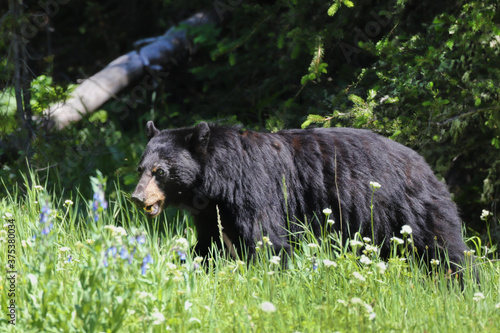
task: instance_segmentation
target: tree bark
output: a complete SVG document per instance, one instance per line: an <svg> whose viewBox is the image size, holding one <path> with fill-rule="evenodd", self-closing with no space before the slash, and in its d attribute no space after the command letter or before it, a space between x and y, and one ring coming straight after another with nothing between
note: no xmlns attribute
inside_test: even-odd
<svg viewBox="0 0 500 333"><path fill-rule="evenodd" d="M87 115L93 112L111 98L115 97L124 88L149 73L156 81L167 76L166 65L175 64L194 51L194 44L187 34L185 29L174 26L167 31L164 35L139 41L134 44L138 49L121 56L110 63L101 71L87 79L77 86L66 101L57 103L44 111L44 117L49 120L49 128L59 130L63 129L72 123L77 122ZM213 15L205 13L199 13L180 23L193 26L199 26L214 23ZM145 89L155 89L150 85L146 85Z"/></svg>

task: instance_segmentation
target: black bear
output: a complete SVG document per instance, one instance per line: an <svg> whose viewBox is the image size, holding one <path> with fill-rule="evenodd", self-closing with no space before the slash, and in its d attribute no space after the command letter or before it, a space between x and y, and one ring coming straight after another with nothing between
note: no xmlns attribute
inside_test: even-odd
<svg viewBox="0 0 500 333"><path fill-rule="evenodd" d="M199 255L207 255L212 242L219 242L218 216L222 224L225 244L233 247L240 253L254 254L257 241L267 235L276 250L291 251L290 236L300 234L305 224L318 238L322 232L335 230L341 232L345 240L357 232L370 238L374 235L374 243L380 245L381 256L389 256L390 237L400 237L402 225L409 225L413 231L413 241L418 253L429 258L445 258L440 253L447 252L453 270L462 261L467 248L461 237L461 222L456 208L445 185L439 181L421 156L407 147L366 130L343 128L319 128L300 130L285 130L274 133L253 132L235 127L212 125L202 122L195 127L159 131L151 121L146 124L149 141L138 166L141 178L131 198L151 217L157 216L166 205L172 205L192 211L199 241L195 248ZM373 195L373 228L372 232L371 207L372 194L371 181L382 185ZM325 223L324 208L330 208L334 224Z"/></svg>

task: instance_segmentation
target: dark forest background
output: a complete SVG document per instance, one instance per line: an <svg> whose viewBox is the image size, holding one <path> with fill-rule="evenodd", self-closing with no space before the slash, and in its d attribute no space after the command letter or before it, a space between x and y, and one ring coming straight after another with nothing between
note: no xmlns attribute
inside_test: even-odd
<svg viewBox="0 0 500 333"><path fill-rule="evenodd" d="M205 1L71 0L21 1L20 13L14 13L14 0L0 4L0 174L5 190L22 181L28 170L36 171L48 188L89 194L88 179L97 169L118 182L122 191L131 191L136 181L136 165L146 143L145 124L150 119L161 129L192 125L202 120L228 124L241 124L246 128L265 131L312 126L346 126L370 129L410 147L422 154L441 179L447 183L459 208L470 235L480 235L489 247L500 240L497 205L500 195L500 6L498 0L472 1L399 0L395 1L340 0L324 1L249 1L235 0ZM99 71L115 58L132 50L137 40L162 34L169 28L199 11L210 11L216 15L216 24L199 28L187 28L196 45L189 57L168 68L168 78L139 98L132 93L134 84L85 119L61 131L48 130L47 122L40 121L43 110L52 102L63 99L75 84ZM21 36L19 47L15 47L15 32ZM16 101L16 89L22 93L22 100ZM484 209L493 215L480 217Z"/></svg>

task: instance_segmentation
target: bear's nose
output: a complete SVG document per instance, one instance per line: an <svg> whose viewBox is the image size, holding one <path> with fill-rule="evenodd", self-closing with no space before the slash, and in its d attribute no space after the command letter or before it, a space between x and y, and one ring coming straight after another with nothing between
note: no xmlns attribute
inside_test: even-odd
<svg viewBox="0 0 500 333"><path fill-rule="evenodd" d="M137 206L142 207L144 206L145 197L138 193L136 193L134 192L131 197L132 200Z"/></svg>

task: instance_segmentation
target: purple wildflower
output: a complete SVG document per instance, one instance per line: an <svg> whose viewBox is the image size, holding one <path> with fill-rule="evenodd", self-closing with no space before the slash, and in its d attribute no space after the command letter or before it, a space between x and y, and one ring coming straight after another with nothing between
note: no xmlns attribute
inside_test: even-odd
<svg viewBox="0 0 500 333"><path fill-rule="evenodd" d="M144 235L140 235L138 236L137 236L136 240L138 244L142 244L141 245L145 243L146 239Z"/></svg>
<svg viewBox="0 0 500 333"><path fill-rule="evenodd" d="M122 247L120 253L120 255L121 259L125 260L126 259L129 257L129 254L126 248L124 247Z"/></svg>
<svg viewBox="0 0 500 333"><path fill-rule="evenodd" d="M151 255L149 253L143 260L141 267L141 271L142 275L145 275L147 270L149 267L149 265L147 264L153 263L153 260Z"/></svg>
<svg viewBox="0 0 500 333"><path fill-rule="evenodd" d="M181 262L185 262L186 260L186 253L184 252L179 250L177 253L178 254L181 261Z"/></svg>
<svg viewBox="0 0 500 333"><path fill-rule="evenodd" d="M109 248L108 249L106 252L106 257L110 254L112 255L110 256L116 257L117 252L117 248L114 246L113 246Z"/></svg>
<svg viewBox="0 0 500 333"><path fill-rule="evenodd" d="M108 206L106 199L105 201L105 196L104 191L101 184L98 185L98 189L95 193L94 191L92 208L94 215L94 221L97 222L99 218L98 212L100 207L104 211Z"/></svg>
<svg viewBox="0 0 500 333"><path fill-rule="evenodd" d="M50 208L46 203L43 203L41 210L40 217L40 222L42 225L42 229L41 234L45 236L46 235L48 235L53 227L53 223L50 220L51 209Z"/></svg>

